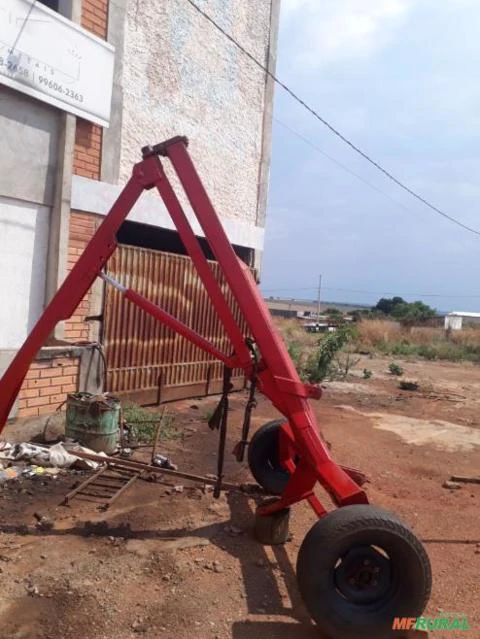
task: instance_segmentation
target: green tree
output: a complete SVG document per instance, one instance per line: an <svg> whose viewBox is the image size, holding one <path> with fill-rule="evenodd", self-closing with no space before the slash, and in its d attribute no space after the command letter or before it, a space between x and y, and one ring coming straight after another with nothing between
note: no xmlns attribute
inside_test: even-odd
<svg viewBox="0 0 480 639"><path fill-rule="evenodd" d="M435 317L437 311L419 300L412 303L405 302L394 307L391 314L395 319L406 325L412 325L424 322Z"/></svg>
<svg viewBox="0 0 480 639"><path fill-rule="evenodd" d="M372 311L380 312L391 317L405 325L413 325L418 323L422 323L429 319L433 318L436 314L436 310L427 305L421 301L407 302L401 297L397 296L392 298L381 298Z"/></svg>
<svg viewBox="0 0 480 639"><path fill-rule="evenodd" d="M382 298L379 300L374 308L379 311L383 312L384 314L389 315L393 314L394 309L398 306L407 302L401 297L396 296L392 298Z"/></svg>

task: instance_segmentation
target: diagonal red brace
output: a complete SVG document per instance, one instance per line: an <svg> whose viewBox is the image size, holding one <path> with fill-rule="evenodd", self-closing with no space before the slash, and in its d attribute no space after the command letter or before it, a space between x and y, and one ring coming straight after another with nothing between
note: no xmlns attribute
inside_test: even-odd
<svg viewBox="0 0 480 639"><path fill-rule="evenodd" d="M238 360L234 357L227 356L204 338L167 312L133 290L124 286L107 274L102 272L100 276L105 282L111 285L123 295L127 299L153 317L159 320L169 328L173 330L203 350L233 369L239 366Z"/></svg>

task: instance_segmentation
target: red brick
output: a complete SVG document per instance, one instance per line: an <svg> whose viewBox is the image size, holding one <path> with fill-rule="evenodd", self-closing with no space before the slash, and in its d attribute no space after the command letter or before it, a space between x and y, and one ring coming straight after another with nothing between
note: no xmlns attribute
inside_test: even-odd
<svg viewBox="0 0 480 639"><path fill-rule="evenodd" d="M57 406L53 404L49 404L44 406L38 407L39 415L47 415L51 414L55 412L57 408Z"/></svg>
<svg viewBox="0 0 480 639"><path fill-rule="evenodd" d="M73 383L63 386L62 387L62 393L68 394L69 393L75 393L77 390L77 385L74 383Z"/></svg>
<svg viewBox="0 0 480 639"><path fill-rule="evenodd" d="M48 362L41 362L40 366L39 363L34 362L28 371L26 375L26 379L30 379L35 378L40 376L40 372L41 370L49 367L50 363Z"/></svg>
<svg viewBox="0 0 480 639"><path fill-rule="evenodd" d="M59 394L50 396L49 399L51 404L56 408L66 400L66 397L64 393L60 392Z"/></svg>
<svg viewBox="0 0 480 639"><path fill-rule="evenodd" d="M27 384L27 388L40 388L48 386L52 385L51 384L51 379L49 378L40 378L36 379L28 380Z"/></svg>
<svg viewBox="0 0 480 639"><path fill-rule="evenodd" d="M61 393L62 389L61 385L57 385L53 386L50 386L40 389L40 396L43 397L54 395L60 393ZM57 382L57 379L55 379L55 382Z"/></svg>
<svg viewBox="0 0 480 639"><path fill-rule="evenodd" d="M23 398L30 398L39 396L40 392L40 390L37 386L37 388L31 388L27 387L27 388L21 390L19 395Z"/></svg>
<svg viewBox="0 0 480 639"><path fill-rule="evenodd" d="M64 374L67 375L76 376L78 373L78 366L74 366L72 365L70 366L66 366L63 370ZM68 383L70 382L65 382Z"/></svg>
<svg viewBox="0 0 480 639"><path fill-rule="evenodd" d="M46 405L51 403L50 397L46 396L48 397L39 397L28 399L27 400L27 405L28 407L41 406Z"/></svg>
<svg viewBox="0 0 480 639"><path fill-rule="evenodd" d="M107 14L105 8L103 7L98 7L98 8L94 6L93 9L93 13L104 21L105 24L106 22Z"/></svg>
<svg viewBox="0 0 480 639"><path fill-rule="evenodd" d="M18 417L22 417L37 416L39 415L39 409L34 407L30 407L26 408L22 408L22 409L18 411Z"/></svg>
<svg viewBox="0 0 480 639"><path fill-rule="evenodd" d="M54 383L55 381L55 385L59 385L70 384L74 382L74 379L72 375L63 375L62 377L56 378L55 377ZM58 392L60 392L60 389L58 389ZM78 369L75 371L78 372Z"/></svg>
<svg viewBox="0 0 480 639"><path fill-rule="evenodd" d="M41 378L48 378L59 377L63 375L62 368L61 366L58 366L54 368L45 369L41 371Z"/></svg>

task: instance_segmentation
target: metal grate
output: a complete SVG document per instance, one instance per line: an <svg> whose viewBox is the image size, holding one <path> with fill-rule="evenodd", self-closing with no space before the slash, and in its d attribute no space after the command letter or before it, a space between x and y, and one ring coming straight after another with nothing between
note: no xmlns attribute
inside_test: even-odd
<svg viewBox="0 0 480 639"><path fill-rule="evenodd" d="M104 316L104 344L107 363L108 390L144 404L220 392L222 380L222 365L180 336L164 326L127 301L113 288L107 286ZM226 353L231 348L228 340L189 257L125 245L120 245L108 263L108 273L123 284L136 290L195 330ZM216 262L209 263L236 317L243 328L246 324ZM234 388L242 388L244 384L243 370L234 370L233 378Z"/></svg>

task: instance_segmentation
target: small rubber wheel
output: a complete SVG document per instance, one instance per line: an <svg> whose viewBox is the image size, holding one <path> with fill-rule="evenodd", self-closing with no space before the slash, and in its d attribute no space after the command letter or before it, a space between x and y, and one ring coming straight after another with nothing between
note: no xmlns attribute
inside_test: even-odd
<svg viewBox="0 0 480 639"><path fill-rule="evenodd" d="M248 453L248 462L251 473L260 486L261 486L269 493L273 495L280 495L286 486L290 477L290 472L281 466L279 459L279 433L281 425L285 423L285 419L277 419L266 423L256 431L249 444Z"/></svg>
<svg viewBox="0 0 480 639"><path fill-rule="evenodd" d="M297 576L300 593L310 615L328 639L388 639L399 636L392 628L394 617L417 617L421 615L428 601L431 590L431 569L428 556L423 546L410 529L391 513L370 505L345 506L330 513L316 523L307 534L301 546L297 561Z"/></svg>

